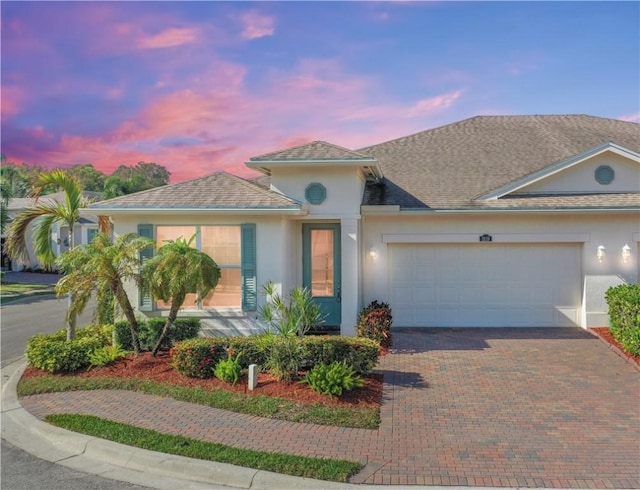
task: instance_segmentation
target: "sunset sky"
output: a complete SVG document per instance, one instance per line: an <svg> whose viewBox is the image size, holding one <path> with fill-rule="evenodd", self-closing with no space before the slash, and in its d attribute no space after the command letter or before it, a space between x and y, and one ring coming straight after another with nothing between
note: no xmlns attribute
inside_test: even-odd
<svg viewBox="0 0 640 490"><path fill-rule="evenodd" d="M9 162L39 164L50 168L90 162L107 174L122 164L132 165L142 160L166 166L175 182L223 170L245 176L254 175L243 166L249 157L314 140L323 140L354 149L478 115L578 113L640 122L640 2L44 2L1 2L1 147Z"/></svg>

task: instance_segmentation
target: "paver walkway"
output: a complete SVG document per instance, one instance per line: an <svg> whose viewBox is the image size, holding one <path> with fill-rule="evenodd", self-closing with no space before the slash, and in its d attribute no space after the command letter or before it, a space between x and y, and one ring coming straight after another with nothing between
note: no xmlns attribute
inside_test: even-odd
<svg viewBox="0 0 640 490"><path fill-rule="evenodd" d="M419 329L394 332L394 348L377 366L386 378L380 430L345 429L263 419L126 391L73 392L25 397L22 402L26 409L40 417L53 413L85 413L162 431L240 447L312 456L336 457L365 462L368 466L352 481L377 484L407 484L586 488L640 488L640 373L589 333L578 329Z"/></svg>

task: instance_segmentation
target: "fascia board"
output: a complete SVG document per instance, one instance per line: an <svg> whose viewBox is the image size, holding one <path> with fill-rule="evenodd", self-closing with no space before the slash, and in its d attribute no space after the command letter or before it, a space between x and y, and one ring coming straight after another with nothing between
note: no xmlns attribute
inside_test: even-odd
<svg viewBox="0 0 640 490"><path fill-rule="evenodd" d="M535 172L523 178L506 185L477 198L478 201L487 200L495 200L513 192L551 176L601 154L609 151L634 161L640 163L640 154L631 150L609 142L596 147Z"/></svg>
<svg viewBox="0 0 640 490"><path fill-rule="evenodd" d="M282 215L294 216L298 215L303 216L308 214L308 210L299 208L284 208L280 209L274 208L176 208L138 207L136 208L93 208L80 210L80 215L107 215L112 216L137 215L141 214L148 215L178 215L182 214L197 215Z"/></svg>
<svg viewBox="0 0 640 490"><path fill-rule="evenodd" d="M313 168L346 167L369 167L376 178L380 178L384 175L376 159L370 158L357 159L341 160L336 159L318 160L314 159L300 160L269 160L249 161L245 162L246 166L252 169L257 170L267 175L271 175L271 168L286 168L307 167L311 164Z"/></svg>

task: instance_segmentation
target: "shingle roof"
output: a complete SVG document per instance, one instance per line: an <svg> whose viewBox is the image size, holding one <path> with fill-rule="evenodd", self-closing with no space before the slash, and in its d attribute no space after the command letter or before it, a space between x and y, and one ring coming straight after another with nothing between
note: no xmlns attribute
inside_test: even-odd
<svg viewBox="0 0 640 490"><path fill-rule="evenodd" d="M480 116L358 150L377 159L385 177L381 182L368 184L363 199L365 205L387 204L410 208L476 208L480 205L492 208L501 207L528 206L534 202L523 198L506 203L504 199L479 203L475 201L478 197L537 171L608 142L640 153L640 124L583 115L535 115L531 116ZM563 202L584 206L596 206L596 202L640 206L640 194L610 195L608 199L583 196L581 200L574 196L565 197ZM554 200L535 199L536 206L552 207Z"/></svg>
<svg viewBox="0 0 640 490"><path fill-rule="evenodd" d="M197 209L297 209L301 206L296 201L241 178L224 172L219 172L210 175L187 181L151 189L128 195L115 198L91 205L89 209L98 211L102 209L140 209L163 208L192 210Z"/></svg>
<svg viewBox="0 0 640 490"><path fill-rule="evenodd" d="M311 161L334 160L344 161L345 160L371 160L370 156L322 141L315 141L310 143L290 148L261 155L250 159L251 162L270 161L302 161L307 160Z"/></svg>
<svg viewBox="0 0 640 490"><path fill-rule="evenodd" d="M23 198L10 198L7 208L10 210L19 210L33 206L36 202L35 198L29 197ZM65 200L65 194L63 191L49 194L44 194L39 197L38 202L45 203L49 201L54 201L62 204ZM87 191L83 191L82 194L84 198L94 202L99 200L101 195L99 192Z"/></svg>

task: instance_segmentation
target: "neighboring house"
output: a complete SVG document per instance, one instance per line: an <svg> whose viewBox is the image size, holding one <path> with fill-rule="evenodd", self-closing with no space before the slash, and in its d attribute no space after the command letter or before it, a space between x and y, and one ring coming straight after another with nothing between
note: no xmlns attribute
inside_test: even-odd
<svg viewBox="0 0 640 490"><path fill-rule="evenodd" d="M23 209L33 206L36 202L34 198L14 198L9 200L8 210L9 214L9 222L2 237L2 266L3 270L19 271L27 269L38 270L42 268L36 257L33 248L33 242L30 231L26 239L30 259L28 263L13 261L4 253L5 236L11 222ZM96 216L90 215L83 215L74 225L74 236L76 245L89 243L98 232L98 220ZM51 238L53 251L58 256L69 249L69 228L58 223L53 223ZM46 203L50 201L63 203L66 197L63 192L41 195L37 202ZM100 193L84 191L83 197L94 200L99 199Z"/></svg>
<svg viewBox="0 0 640 490"><path fill-rule="evenodd" d="M251 158L246 165L268 176L255 183L223 172L94 204L88 212L112 217L115 233L136 232L162 241L197 234L195 246L211 255L222 268L222 281L210 296L201 300L191 297L185 309L223 324L255 318L257 307L265 301L259 290L265 282L274 281L285 293L295 286L307 286L327 313L327 324L339 326L343 334L353 334L359 310L373 300L388 301L393 309L394 326L421 327L527 326L591 326L608 324L603 292L613 284L638 282L640 230L640 124L580 115L547 115L539 116L481 116L354 151L319 141ZM165 307L132 290L136 305L148 315L161 315Z"/></svg>

